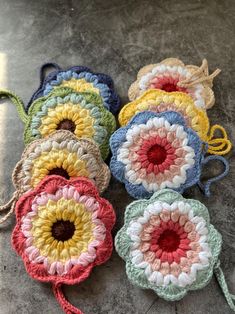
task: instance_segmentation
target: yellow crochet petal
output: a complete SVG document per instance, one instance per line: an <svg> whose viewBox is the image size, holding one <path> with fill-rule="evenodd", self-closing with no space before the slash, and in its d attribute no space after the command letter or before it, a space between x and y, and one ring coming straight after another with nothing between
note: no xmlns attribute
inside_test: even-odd
<svg viewBox="0 0 235 314"><path fill-rule="evenodd" d="M139 112L146 110L153 110L154 107L158 108L157 107L163 104L174 104L175 107L179 109L179 113L184 114L188 119L190 123L189 127L190 127L196 131L201 139L204 141L207 139L207 134L209 130L209 121L206 112L196 107L192 98L188 95L184 93L178 92L174 92L168 93L164 91L155 89L146 91L142 96L135 100L125 105L120 112L118 118L121 126L125 126L134 115Z"/></svg>
<svg viewBox="0 0 235 314"><path fill-rule="evenodd" d="M86 109L81 107L79 103L75 105L69 102L65 104L59 104L54 108L49 108L47 115L41 118L41 124L38 129L43 138L49 135L53 132L58 129L58 126L61 121L68 119L75 123L76 127L75 132L76 136L79 130L79 137L82 137L85 133L85 136L91 137L95 134L95 130L93 127L96 120L90 116L90 111Z"/></svg>
<svg viewBox="0 0 235 314"><path fill-rule="evenodd" d="M61 86L65 87L68 87L72 89L77 92L81 92L90 91L97 93L95 94L100 94L100 90L97 88L93 86L93 84L88 82L84 79L77 79L73 78L67 81L65 80L61 83L60 88Z"/></svg>
<svg viewBox="0 0 235 314"><path fill-rule="evenodd" d="M83 252L87 251L88 245L93 239L93 224L91 220L92 216L92 213L87 211L84 204L78 203L73 199L68 200L63 198L59 199L61 200L55 201L48 200L47 205L38 206L38 215L32 218L32 227L31 231L33 235L33 244L39 251L41 256L47 257L50 262L59 261L64 263L73 256L74 257L78 257ZM59 241L54 238L51 231L52 226L55 222L61 220L67 221L68 220L74 223L75 229L74 235L67 241Z"/></svg>
<svg viewBox="0 0 235 314"><path fill-rule="evenodd" d="M84 176L89 177L89 172L86 166L86 161L80 160L76 153L71 153L65 149L63 150L52 150L48 152L44 152L37 158L33 162L33 166L31 170L31 177L30 184L33 188L48 174L50 170L57 168L62 168L67 171L67 172L70 177L77 176Z"/></svg>

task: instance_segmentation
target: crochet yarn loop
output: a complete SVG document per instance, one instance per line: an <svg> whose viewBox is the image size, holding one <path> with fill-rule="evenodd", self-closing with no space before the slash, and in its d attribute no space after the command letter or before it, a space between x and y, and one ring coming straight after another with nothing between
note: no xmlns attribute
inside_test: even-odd
<svg viewBox="0 0 235 314"><path fill-rule="evenodd" d="M217 124L212 126L208 135L208 150L207 152L211 154L222 155L226 154L231 150L232 146L232 145L229 139L228 141L226 130L220 125ZM216 131L220 131L222 135L222 137L220 138L214 138L215 133Z"/></svg>
<svg viewBox="0 0 235 314"><path fill-rule="evenodd" d="M0 224L1 224L7 220L12 214L14 211L15 204L17 200L19 195L18 191L15 191L13 194L12 198L6 203L0 206L0 211L3 211L9 208L10 206L10 209L7 214L0 219Z"/></svg>
<svg viewBox="0 0 235 314"><path fill-rule="evenodd" d="M39 72L40 74L39 73L40 79L40 83L38 89L40 89L42 87L45 76L45 72L47 68L53 68L57 71L61 70L60 66L57 64L53 62L49 62L42 64L42 65ZM38 91L34 92L29 101L30 104L36 96L37 92Z"/></svg>
<svg viewBox="0 0 235 314"><path fill-rule="evenodd" d="M84 313L77 308L67 301L62 290L62 285L60 284L53 284L52 286L54 294L59 303L63 310L66 314L82 314Z"/></svg>
<svg viewBox="0 0 235 314"><path fill-rule="evenodd" d="M220 262L219 259L215 265L214 272L214 273L219 284L225 297L228 304L233 311L235 311L235 306L234 301L235 303L235 295L234 295L229 292L227 284L225 278L224 274L220 266Z"/></svg>
<svg viewBox="0 0 235 314"><path fill-rule="evenodd" d="M209 75L208 64L208 63L206 59L203 59L201 67L198 69L193 73L192 73L190 77L186 79L179 82L178 85L178 86L183 87L190 87L196 84L206 82L212 82L213 80L221 71L220 69L216 69L213 73Z"/></svg>
<svg viewBox="0 0 235 314"><path fill-rule="evenodd" d="M203 184L200 178L200 182L199 180L198 185L205 195L209 197L210 195L210 188L211 184L221 179L227 175L229 171L229 164L227 160L224 157L220 156L207 156L206 158L202 158L201 163L203 167L211 161L217 161L221 162L224 167L224 170L218 175L214 177L209 179L204 183Z"/></svg>
<svg viewBox="0 0 235 314"><path fill-rule="evenodd" d="M10 99L15 106L20 117L23 123L26 123L28 119L27 113L26 113L23 102L20 97L19 97L15 94L7 90L0 90L0 99Z"/></svg>
<svg viewBox="0 0 235 314"><path fill-rule="evenodd" d="M0 90L0 99L10 99L15 106L20 117L23 123L26 123L28 118L28 117L25 111L23 101L15 94L7 90ZM9 201L4 204L0 206L0 211L3 211L9 208L10 206L10 209L8 213L0 219L0 224L1 224L7 220L12 214L13 213L15 204L18 198L18 193L16 190L13 195Z"/></svg>
<svg viewBox="0 0 235 314"><path fill-rule="evenodd" d="M45 77L45 72L47 68L53 68L58 71L61 70L61 67L57 64L53 62L49 62L42 64L42 65L40 69L40 88Z"/></svg>

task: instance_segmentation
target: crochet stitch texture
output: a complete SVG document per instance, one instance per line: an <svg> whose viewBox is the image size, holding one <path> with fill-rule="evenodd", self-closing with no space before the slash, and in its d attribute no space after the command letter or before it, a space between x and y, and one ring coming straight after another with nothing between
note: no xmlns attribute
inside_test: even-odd
<svg viewBox="0 0 235 314"><path fill-rule="evenodd" d="M142 198L149 197L155 192L161 189L167 188L171 188L181 193L187 188L197 183L200 183L201 166L211 160L215 159L221 161L225 167L224 173L208 181L204 187L200 184L204 189L205 193L209 196L209 188L210 184L226 175L228 171L228 164L226 160L220 156L210 156L204 159L203 144L197 134L191 129L187 127L183 118L179 113L171 111L165 112L159 114L149 111L145 111L139 113L124 127L117 130L110 138L110 145L113 156L110 163L110 169L113 175L120 181L124 183L128 193L135 198Z"/></svg>
<svg viewBox="0 0 235 314"><path fill-rule="evenodd" d="M33 102L28 112L28 119L25 126L24 139L26 144L30 143L32 140L42 138L47 136L59 129L65 129L70 131L80 138L91 138L99 145L101 153L104 159L106 158L109 152L108 142L110 136L114 131L116 127L116 124L114 116L104 108L101 97L93 93L79 93L81 94L71 93L71 89L60 88L45 97L41 97Z"/></svg>
<svg viewBox="0 0 235 314"><path fill-rule="evenodd" d="M184 199L179 193L169 190L163 190L155 193L149 200L139 200L132 203L126 208L125 215L125 223L116 236L115 241L115 247L119 255L125 260L127 276L132 283L142 288L149 289L153 289L156 294L168 301L172 301L179 300L184 297L189 290L197 290L202 288L208 284L213 274L213 269L215 268L221 248L222 241L221 236L215 228L210 223L208 210L203 204L198 201L190 199Z"/></svg>
<svg viewBox="0 0 235 314"><path fill-rule="evenodd" d="M31 277L43 282L51 282L55 296L66 314L67 313L81 314L82 312L69 303L65 298L61 289L63 284L71 285L80 283L88 277L94 266L99 265L107 261L111 255L113 246L112 241L111 230L115 222L115 213L110 203L106 200L100 197L96 188L90 180L81 177L69 181L58 176L52 176L46 178L33 190L25 194L17 201L15 210L17 222L12 235L12 245L16 252L22 257L27 271Z"/></svg>
<svg viewBox="0 0 235 314"><path fill-rule="evenodd" d="M30 108L31 104L34 100L38 98L49 94L53 90L59 87L67 87L71 88L75 92L93 92L100 96L102 99L104 106L113 113L115 113L118 111L120 104L120 100L118 96L114 90L114 85L113 81L111 77L105 74L101 73L95 73L87 67L81 66L74 66L66 70L62 70L57 64L51 64L58 70L54 71L44 78L42 74L41 75L41 80L40 85L38 89L33 95L28 104L27 110ZM49 64L44 64L46 65L42 65L41 73L42 73L44 68Z"/></svg>
<svg viewBox="0 0 235 314"><path fill-rule="evenodd" d="M144 92L149 89L159 89L170 93L177 91L185 93L191 96L194 101L196 106L203 109L210 109L214 104L215 100L214 93L212 89L214 77L221 73L218 69L210 75L209 74L207 61L204 59L200 68L193 65L186 65L180 60L176 58L168 58L157 64L151 64L144 67L138 72L137 79L130 87L128 92L129 98L132 101L138 97Z"/></svg>
<svg viewBox="0 0 235 314"><path fill-rule="evenodd" d="M107 188L110 178L110 172L108 167L102 160L98 146L92 141L85 138L79 139L69 131L60 130L47 137L47 138L34 141L27 146L24 151L21 159L17 164L13 172L13 182L16 189L22 193L27 191L36 187L44 177L55 174L60 175L68 179L82 176L91 179L96 185L99 191L102 192Z"/></svg>
<svg viewBox="0 0 235 314"><path fill-rule="evenodd" d="M192 128L196 132L197 132L201 140L208 143L208 153L212 154L223 155L227 153L231 150L232 145L227 136L226 132L222 126L218 125L213 125L210 129L210 124L206 112L195 105L193 99L187 94L180 92L172 92L170 93L156 89L154 90L148 90L137 99L125 105L121 110L118 117L120 125L122 126L126 125L133 116L139 112L145 111L147 110L159 113L167 111L174 111L179 113L183 116L188 127ZM215 133L219 131L222 135L222 138L215 138Z"/></svg>
<svg viewBox="0 0 235 314"><path fill-rule="evenodd" d="M114 131L116 127L115 117L110 112L104 108L101 97L91 92L75 93L70 88L58 88L47 96L39 98L33 102L27 114L24 109L24 105L22 100L12 92L4 90L0 90L0 97L4 98L9 98L15 105L21 119L25 125L24 138L25 144L29 144L33 140L46 137L58 130L67 130L74 134L79 138L89 138L95 141L99 146L103 159L107 158L109 151L109 137Z"/></svg>

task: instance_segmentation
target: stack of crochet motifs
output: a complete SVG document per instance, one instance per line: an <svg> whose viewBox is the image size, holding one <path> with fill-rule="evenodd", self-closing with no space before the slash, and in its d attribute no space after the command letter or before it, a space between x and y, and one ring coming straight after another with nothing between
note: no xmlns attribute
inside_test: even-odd
<svg viewBox="0 0 235 314"><path fill-rule="evenodd" d="M229 165L223 156L231 150L231 144L223 127L219 125L210 126L206 110L214 105L215 99L212 89L213 78L221 71L217 70L209 76L207 63L205 59L200 67L185 65L178 59L170 58L159 63L146 66L140 70L135 81L129 89L129 96L130 102L121 109L118 118L121 127L111 136L110 141L112 156L110 167L112 173L120 182L124 183L127 191L132 197L139 199L131 204L126 208L124 225L118 233L115 240L115 246L118 253L126 262L126 273L132 283L144 289L152 289L161 297L168 301L180 300L190 290L200 289L207 285L214 272L229 305L235 312L234 296L229 293L223 273L220 267L219 256L222 242L221 235L210 223L208 209L198 201L185 199L178 193L183 193L185 189L196 184L209 196L211 184L228 174ZM223 172L205 182L201 182L201 171L205 164L216 159L221 162L224 168Z"/></svg>
<svg viewBox="0 0 235 314"><path fill-rule="evenodd" d="M209 196L211 183L222 178L228 171L228 162L221 156L231 151L231 144L223 127L219 125L210 126L206 110L215 104L214 94L211 88L213 79L219 72L219 69L209 76L207 63L204 59L201 67L189 65L185 66L179 59L170 58L159 63L143 67L139 72L136 80L129 89L130 102L121 109L118 118L121 127L111 136L110 145L112 152L112 157L110 167L112 174L120 181L124 183L128 193L135 198L150 197L153 193L165 188L169 188L181 193L188 187L198 184L205 194ZM219 160L224 166L224 171L219 175L203 183L201 181L201 173L203 166L212 160Z"/></svg>
<svg viewBox="0 0 235 314"><path fill-rule="evenodd" d="M119 111L120 101L115 92L112 79L105 74L95 73L85 66L74 66L65 71L53 62L43 65L40 72L40 86L32 95L26 110L21 99L10 91L0 91L0 98L10 98L15 105L24 126L24 140L26 147L12 174L12 180L16 190L8 203L0 207L0 211L10 209L6 215L0 219L1 224L15 211L16 223L12 236L12 246L22 258L26 269L31 277L42 282L50 282L55 296L66 314L83 314L80 310L67 301L61 286L77 284L88 278L94 266L107 262L112 252L113 242L111 233L115 220L115 213L111 204L99 195L108 187L111 174L124 184L128 193L138 199L128 206L125 213L125 223L115 238L115 246L118 253L126 262L126 272L132 283L140 287L153 289L159 296L169 301L180 300L188 291L203 288L215 273L228 303L233 310L235 297L229 293L219 260L222 242L221 236L210 222L208 210L204 205L195 200L184 199L181 194L187 188L197 184L206 195L210 196L210 185L228 174L229 164L223 156L231 150L231 143L223 127L219 125L211 126L206 112L215 102L212 83L219 70L209 75L207 63L204 59L201 67L185 65L180 60L171 58L157 64L147 66L140 70L136 80L129 89L130 102L121 109L118 118L121 127L116 131L115 113ZM203 166L214 160L219 161L223 166L223 171L205 182L200 179ZM105 161L111 149L112 153L110 170ZM44 76L47 67L54 67L54 71Z"/></svg>
<svg viewBox="0 0 235 314"><path fill-rule="evenodd" d="M111 231L115 221L115 213L111 203L98 195L107 189L110 178L110 170L104 161L109 153L109 138L116 128L114 113L118 110L120 103L119 98L115 92L112 79L108 75L92 72L88 67L76 66L64 71L55 64L46 64L41 67L40 78L40 86L29 101L26 112L20 98L8 91L0 91L0 97L10 98L15 105L22 120L25 125L24 140L26 147L20 160L13 171L12 180L16 190L11 200L6 204L1 206L1 210L11 209L0 221L4 222L14 211L16 215L16 224L12 237L12 244L17 253L22 257L27 271L31 277L43 282L51 282L55 296L65 313L83 313L67 301L62 291L62 284L74 285L81 282L88 277L94 266L99 265L108 260L112 252L113 246ZM55 71L44 77L44 72L47 67L54 67Z"/></svg>

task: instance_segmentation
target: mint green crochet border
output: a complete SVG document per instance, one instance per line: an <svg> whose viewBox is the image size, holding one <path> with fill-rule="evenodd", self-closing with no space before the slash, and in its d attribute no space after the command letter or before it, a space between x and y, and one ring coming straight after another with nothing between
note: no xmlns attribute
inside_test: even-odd
<svg viewBox="0 0 235 314"><path fill-rule="evenodd" d="M188 290L197 290L206 286L212 278L215 265L217 263L222 244L222 238L218 231L210 224L209 214L207 209L203 204L198 201L190 199L184 199L179 193L167 189L157 192L148 200L139 200L135 201L128 206L127 206L125 214L125 224L118 232L115 238L115 247L117 252L126 262L126 272L129 279L133 284L145 289L152 289L160 297L168 301L174 301L182 299L186 295ZM208 243L211 249L212 257L210 260L210 265L205 269L198 271L196 281L192 284L184 288L171 284L165 287L160 287L153 284L148 281L142 269L135 268L132 263L129 254L130 245L132 241L126 232L130 221L135 218L140 216L148 205L156 201L163 201L170 204L177 200L181 200L191 205L195 214L204 218L206 222L209 233L208 236Z"/></svg>

